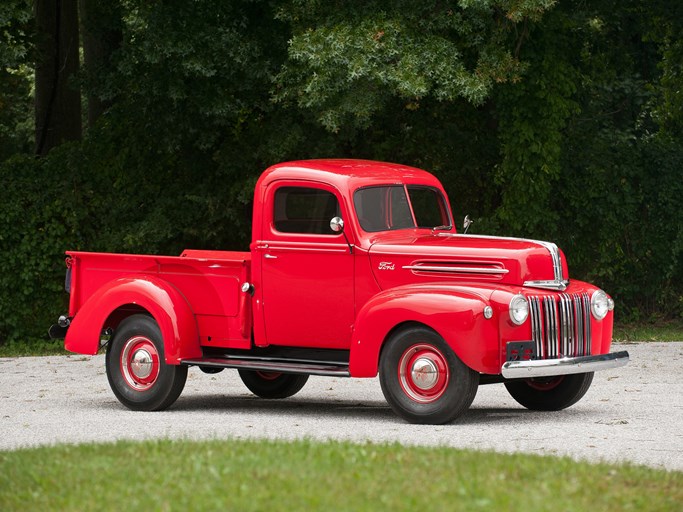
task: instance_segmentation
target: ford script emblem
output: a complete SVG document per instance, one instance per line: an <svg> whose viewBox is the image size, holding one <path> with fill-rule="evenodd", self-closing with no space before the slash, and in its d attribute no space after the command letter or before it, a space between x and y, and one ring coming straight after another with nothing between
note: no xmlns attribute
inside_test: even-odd
<svg viewBox="0 0 683 512"><path fill-rule="evenodd" d="M392 262L388 262L384 261L385 262L380 262L378 268L380 270L394 270L396 265Z"/></svg>

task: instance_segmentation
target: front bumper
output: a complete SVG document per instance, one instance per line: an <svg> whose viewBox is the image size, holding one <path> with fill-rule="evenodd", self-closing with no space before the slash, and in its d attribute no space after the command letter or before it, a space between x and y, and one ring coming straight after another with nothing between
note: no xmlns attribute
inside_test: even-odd
<svg viewBox="0 0 683 512"><path fill-rule="evenodd" d="M586 373L620 367L626 365L629 361L629 355L627 351L592 356L569 357L558 359L515 361L509 361L503 364L501 372L506 379L514 379L558 376L562 375Z"/></svg>

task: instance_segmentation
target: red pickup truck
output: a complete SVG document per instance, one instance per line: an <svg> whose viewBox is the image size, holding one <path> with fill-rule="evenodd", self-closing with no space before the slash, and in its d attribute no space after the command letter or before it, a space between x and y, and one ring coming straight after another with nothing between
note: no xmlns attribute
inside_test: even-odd
<svg viewBox="0 0 683 512"><path fill-rule="evenodd" d="M360 160L316 160L282 163L265 170L255 188L250 252L186 250L179 257L67 252L67 289L70 293L69 313L50 329L53 337L64 338L67 351L93 355L106 344L106 372L113 392L124 405L135 410L162 410L174 403L184 386L189 366L211 373L234 367L253 394L269 399L291 397L303 387L310 375L345 377L378 377L390 407L408 422L437 424L453 421L468 409L480 384L502 383L517 402L534 410L559 410L575 404L588 391L594 371L626 365L628 352L610 353L614 301L594 285L569 279L565 257L555 244L535 240L456 234L448 198L440 182L426 171L402 165Z"/></svg>

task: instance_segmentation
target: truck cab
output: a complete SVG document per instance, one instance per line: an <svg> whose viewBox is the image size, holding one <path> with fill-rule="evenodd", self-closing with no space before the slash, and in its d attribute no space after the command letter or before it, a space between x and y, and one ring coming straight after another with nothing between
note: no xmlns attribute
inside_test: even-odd
<svg viewBox="0 0 683 512"><path fill-rule="evenodd" d="M180 393L189 365L210 372L237 367L246 386L259 396L284 399L301 389L309 375L375 377L378 373L385 397L396 414L414 423L447 423L461 416L472 402L479 384L500 382L519 403L532 409L553 410L567 408L587 393L594 371L626 365L628 353L610 353L614 301L599 288L570 278L564 253L552 242L457 233L448 197L439 181L426 171L403 165L361 160L315 160L281 163L264 171L255 187L250 252L186 251L179 257L68 253L71 295L70 313L59 319L68 349L82 353L96 353L100 332L112 333L107 342L107 370L114 394L131 409L154 410L169 407Z"/></svg>

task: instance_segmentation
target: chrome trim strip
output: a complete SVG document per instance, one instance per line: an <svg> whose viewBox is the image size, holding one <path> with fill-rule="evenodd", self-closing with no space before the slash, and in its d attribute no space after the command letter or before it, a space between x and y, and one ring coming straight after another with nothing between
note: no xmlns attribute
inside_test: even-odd
<svg viewBox="0 0 683 512"><path fill-rule="evenodd" d="M503 364L501 371L503 377L510 379L525 378L548 377L573 374L585 373L621 367L629 363L629 355L627 351L613 353L594 356L575 357L558 359L519 361L509 361Z"/></svg>
<svg viewBox="0 0 683 512"><path fill-rule="evenodd" d="M545 281L545 283L566 283L564 288L553 288L562 291L567 288L566 287L567 282L563 281L563 267L559 248L555 243L544 241L531 239L511 237L505 237L482 235L468 235L456 233L455 234L441 233L435 236L440 236L472 238L487 238L501 240L512 240L538 244L548 250L552 259L554 280L552 281ZM541 281L536 281L537 283L541 283Z"/></svg>
<svg viewBox="0 0 683 512"><path fill-rule="evenodd" d="M523 285L527 287L537 288L548 289L556 291L564 291L567 289L569 282L568 280L563 281L543 280L537 281L525 281Z"/></svg>
<svg viewBox="0 0 683 512"><path fill-rule="evenodd" d="M571 340L569 336L569 331L571 323L571 318L567 306L566 294L561 294L559 298L560 321L561 343L562 348L561 353L565 356L576 355L571 348Z"/></svg>
<svg viewBox="0 0 683 512"><path fill-rule="evenodd" d="M319 242L299 242L277 241L257 241L256 248L260 250L277 251L291 251L321 253L349 253L349 245L330 242L331 243Z"/></svg>
<svg viewBox="0 0 683 512"><path fill-rule="evenodd" d="M591 316L590 298L586 292L583 296L583 304L584 312L583 319L585 326L586 354L591 354L592 350Z"/></svg>
<svg viewBox="0 0 683 512"><path fill-rule="evenodd" d="M508 269L474 267L445 267L439 266L417 265L402 266L403 269L418 271L432 271L441 272L464 273L490 274L501 275L509 273Z"/></svg>
<svg viewBox="0 0 683 512"><path fill-rule="evenodd" d="M580 296L575 295L573 299L573 305L576 312L576 323L574 332L575 332L577 341L578 349L577 355L580 356L588 355L585 350L585 344L584 321L584 316L582 313L582 301Z"/></svg>
<svg viewBox="0 0 683 512"><path fill-rule="evenodd" d="M350 373L347 366L340 366L335 363L318 363L316 364L304 362L288 361L274 361L246 358L202 358L198 359L187 359L181 360L181 364L213 367L218 368L231 368L266 371L323 376L350 377Z"/></svg>
<svg viewBox="0 0 683 512"><path fill-rule="evenodd" d="M529 297L532 332L532 339L535 344L536 352L536 357L542 359L546 358L546 356L544 348L540 318L540 306L538 297Z"/></svg>

